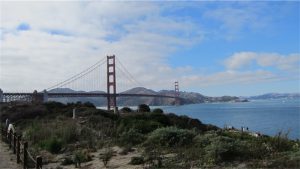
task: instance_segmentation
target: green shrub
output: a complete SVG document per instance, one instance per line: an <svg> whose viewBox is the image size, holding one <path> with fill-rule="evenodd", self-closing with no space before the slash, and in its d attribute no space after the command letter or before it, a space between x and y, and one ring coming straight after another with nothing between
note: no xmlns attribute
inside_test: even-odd
<svg viewBox="0 0 300 169"><path fill-rule="evenodd" d="M204 135L198 135L193 139L194 143L193 148L197 149L203 153L203 159L204 163L209 165L213 164L217 164L223 162L231 162L237 160L241 160L241 161L245 160L256 159L262 159L270 155L269 147L262 139L258 138L253 139L243 140L240 137L232 138L218 134L218 132L210 132Z"/></svg>
<svg viewBox="0 0 300 169"><path fill-rule="evenodd" d="M67 121L60 125L62 126L56 126L58 127L54 130L55 132L55 136L59 137L65 143L72 143L77 141L78 139L77 127L76 122L72 121Z"/></svg>
<svg viewBox="0 0 300 169"><path fill-rule="evenodd" d="M225 130L221 132L221 135L227 137L229 137L235 139L241 139L244 137L242 135L246 134L244 132L234 132ZM252 136L248 134L247 134L249 137L254 137Z"/></svg>
<svg viewBox="0 0 300 169"><path fill-rule="evenodd" d="M206 161L207 161L211 163L217 163L225 161L231 161L235 160L238 156L236 149L235 151L234 140L231 140L233 139L223 137L219 137L215 139L214 139L212 143L208 145L205 149L206 155L205 153Z"/></svg>
<svg viewBox="0 0 300 169"><path fill-rule="evenodd" d="M128 107L123 107L121 110L121 112L126 113L131 113L132 111L132 109Z"/></svg>
<svg viewBox="0 0 300 169"><path fill-rule="evenodd" d="M204 157L203 149L200 149L198 148L193 145L187 147L183 147L176 150L178 151L176 158L178 160L174 162L181 162L181 167L176 167L179 168L197 168L201 166L202 169L201 162L203 162L203 155Z"/></svg>
<svg viewBox="0 0 300 169"><path fill-rule="evenodd" d="M138 112L150 112L151 111L149 106L145 104L140 104L138 107Z"/></svg>
<svg viewBox="0 0 300 169"><path fill-rule="evenodd" d="M83 106L91 108L96 108L94 104L90 102L85 102L83 105Z"/></svg>
<svg viewBox="0 0 300 169"><path fill-rule="evenodd" d="M85 157L84 156L83 152L81 151L76 151L74 157L74 161L76 169L77 167L81 167L81 163L83 162Z"/></svg>
<svg viewBox="0 0 300 169"><path fill-rule="evenodd" d="M60 152L61 149L63 144L62 145L62 141L56 138L50 138L50 139L42 141L40 144L40 148L41 147L52 153L56 154Z"/></svg>
<svg viewBox="0 0 300 169"><path fill-rule="evenodd" d="M162 114L163 112L163 110L159 108L155 108L155 109L151 111L154 113Z"/></svg>
<svg viewBox="0 0 300 169"><path fill-rule="evenodd" d="M145 147L143 152L144 162L149 168L158 168L162 167L163 159L163 152L161 147L158 147L158 146L151 143L148 143L150 144Z"/></svg>
<svg viewBox="0 0 300 169"><path fill-rule="evenodd" d="M132 157L130 162L129 163L129 164L134 165L139 165L144 163L144 158L142 157Z"/></svg>
<svg viewBox="0 0 300 169"><path fill-rule="evenodd" d="M162 124L162 126L167 127L165 126L170 126L171 124L171 123L168 117L167 116L167 115L161 113L153 112L154 113L149 113L148 118L152 120L153 121L154 121L158 122Z"/></svg>
<svg viewBox="0 0 300 169"><path fill-rule="evenodd" d="M42 125L39 124L37 120L34 120L29 127L24 130L22 135L23 135L24 138L31 141L35 144L39 142L40 140L44 140L49 138L50 135L51 137L52 130L51 132L50 128L43 128Z"/></svg>
<svg viewBox="0 0 300 169"><path fill-rule="evenodd" d="M273 150L273 151L278 152L288 151L293 149L293 144L294 146L293 142L291 142L288 138L288 134L290 133L286 132L288 133L279 132L277 135L270 139L270 143Z"/></svg>
<svg viewBox="0 0 300 169"><path fill-rule="evenodd" d="M191 118L187 116L183 115L184 116L180 116L170 113L172 114L167 114L168 120L169 118L170 125L175 126L179 128L186 129L192 129L196 128L197 130L202 131L218 130L218 127L211 125L207 125L203 124L200 120Z"/></svg>
<svg viewBox="0 0 300 169"><path fill-rule="evenodd" d="M96 110L94 114L94 115L98 115L109 119L113 121L115 121L119 119L119 116L116 114L108 112L109 111L98 109L100 110Z"/></svg>
<svg viewBox="0 0 300 169"><path fill-rule="evenodd" d="M132 128L138 131L143 134L146 134L153 131L158 128L162 126L162 124L158 122L150 120L151 119L141 119L140 116L131 116L123 118L119 122L118 129L118 133L123 133L121 132L127 131Z"/></svg>
<svg viewBox="0 0 300 169"><path fill-rule="evenodd" d="M271 148L269 144L265 142L264 141L264 140L260 138L256 138L258 139L244 141L242 142L240 141L238 145L240 152L241 156L245 159L263 159L271 155Z"/></svg>
<svg viewBox="0 0 300 169"><path fill-rule="evenodd" d="M120 136L119 141L122 146L132 146L142 143L144 141L144 137L143 134L139 133L136 129L131 129L127 131L122 133Z"/></svg>
<svg viewBox="0 0 300 169"><path fill-rule="evenodd" d="M299 150L295 152L290 151L282 153L277 154L276 156L272 158L272 159L268 165L267 167L272 168L300 168L300 150Z"/></svg>
<svg viewBox="0 0 300 169"><path fill-rule="evenodd" d="M110 148L106 148L103 153L100 154L100 158L102 161L105 167L106 167L108 163L113 156L113 150Z"/></svg>
<svg viewBox="0 0 300 169"><path fill-rule="evenodd" d="M167 115L159 113L153 113L147 112L149 113L141 113L133 114L126 116L122 118L118 121L118 132L121 133L130 129L131 128L133 128L139 131L140 133L145 134L146 134L153 131L158 128L168 126L171 124Z"/></svg>
<svg viewBox="0 0 300 169"><path fill-rule="evenodd" d="M80 132L80 135L76 138L79 138L80 141L85 143L86 148L93 149L96 147L96 138L95 134L91 129L84 126L83 126Z"/></svg>
<svg viewBox="0 0 300 169"><path fill-rule="evenodd" d="M48 111L45 106L41 105L30 105L32 106L24 105L18 105L10 107L4 112L2 109L0 119L4 121L8 118L11 122L23 121L26 119L31 119L43 117L47 115L48 113Z"/></svg>
<svg viewBox="0 0 300 169"><path fill-rule="evenodd" d="M80 167L81 165L81 163L91 161L92 159L92 158L87 150L79 150L75 152L74 156L74 160L73 160L75 164L75 167L78 167L76 166Z"/></svg>
<svg viewBox="0 0 300 169"><path fill-rule="evenodd" d="M193 142L192 141L196 134L193 131L184 129L179 129L175 127L168 127L164 128L160 128L152 132L147 139L145 144L155 144L161 146L171 147L178 146L184 146L189 144Z"/></svg>
<svg viewBox="0 0 300 169"><path fill-rule="evenodd" d="M194 136L194 140L193 140L196 146L198 146L202 148L203 147L205 147L212 143L212 140L217 137L218 137L217 133L213 131L211 132L207 132L206 134L202 135L198 134L195 138Z"/></svg>
<svg viewBox="0 0 300 169"><path fill-rule="evenodd" d="M98 131L101 133L100 137L108 137L115 136L116 134L116 130L115 126L116 122L110 118L102 116L103 115L98 114L94 114L94 115L88 117L88 127ZM88 131L89 133L91 132L89 131Z"/></svg>
<svg viewBox="0 0 300 169"><path fill-rule="evenodd" d="M55 109L60 109L65 107L66 106L62 103L53 101L51 101L44 103L44 104L48 110Z"/></svg>
<svg viewBox="0 0 300 169"><path fill-rule="evenodd" d="M148 120L140 120L136 121L133 125L133 128L139 131L143 134L146 134L151 132L158 128L160 128L162 126L159 122Z"/></svg>
<svg viewBox="0 0 300 169"><path fill-rule="evenodd" d="M208 166L216 164L220 162L237 160L236 159L240 156L239 151L238 152L239 147L237 147L236 142L234 139L228 137L220 136L215 132L211 132L204 135L197 135L194 139L194 144L193 148L200 150L198 151L202 153L202 160L204 164Z"/></svg>

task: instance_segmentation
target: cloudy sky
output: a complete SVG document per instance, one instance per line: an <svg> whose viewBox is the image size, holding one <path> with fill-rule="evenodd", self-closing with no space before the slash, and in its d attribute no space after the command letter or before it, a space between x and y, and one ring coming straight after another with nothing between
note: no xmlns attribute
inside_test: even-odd
<svg viewBox="0 0 300 169"><path fill-rule="evenodd" d="M174 81L179 81L180 90L199 92L203 94L212 96L229 95L236 95L240 96L261 94L269 92L300 92L300 50L299 18L300 2L294 2L137 2L133 1L127 2L76 1L54 2L12 2L0 1L0 8L1 13L0 30L0 88L5 91L25 91L42 90L70 77L109 55L114 54L135 79L138 84L126 84L133 87L139 85L156 90L174 88ZM101 90L106 90L104 85L106 81L103 68L101 79L102 86ZM118 80L122 82L122 74L118 73ZM122 90L124 86L118 85L118 91Z"/></svg>

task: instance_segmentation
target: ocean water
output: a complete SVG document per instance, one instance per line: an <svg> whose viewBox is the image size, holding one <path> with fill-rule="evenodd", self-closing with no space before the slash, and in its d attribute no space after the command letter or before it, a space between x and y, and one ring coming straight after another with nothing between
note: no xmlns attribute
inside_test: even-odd
<svg viewBox="0 0 300 169"><path fill-rule="evenodd" d="M165 112L174 113L180 115L186 115L198 119L202 122L208 124L212 124L222 128L226 125L230 125L235 127L239 129L243 126L248 127L250 131L258 132L269 135L273 136L280 132L289 132L288 138L293 139L300 139L300 99L278 99L274 100L251 100L250 102L240 103L211 103L197 104L178 106L167 106L161 107Z"/></svg>

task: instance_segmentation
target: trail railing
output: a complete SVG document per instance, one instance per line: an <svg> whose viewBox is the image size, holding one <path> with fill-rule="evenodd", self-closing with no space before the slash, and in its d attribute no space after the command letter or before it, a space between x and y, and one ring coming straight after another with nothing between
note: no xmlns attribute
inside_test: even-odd
<svg viewBox="0 0 300 169"><path fill-rule="evenodd" d="M42 169L42 157L40 156L36 156L34 159L33 157L29 151L28 148L28 142L22 140L20 135L17 135L16 131L14 134L12 131L8 132L6 128L1 125L1 135L2 141L8 144L9 145L9 149L13 151L14 154L16 154L18 164L21 163L23 164L23 169L29 169L33 168L38 169Z"/></svg>

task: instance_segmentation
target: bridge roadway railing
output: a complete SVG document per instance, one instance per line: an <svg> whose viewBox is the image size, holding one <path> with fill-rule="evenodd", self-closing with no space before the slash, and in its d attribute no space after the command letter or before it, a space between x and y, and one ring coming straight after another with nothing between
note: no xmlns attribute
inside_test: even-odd
<svg viewBox="0 0 300 169"><path fill-rule="evenodd" d="M28 142L22 140L20 135L16 135L18 134L15 132L14 133L11 131L8 132L6 126L5 128L2 124L1 127L1 135L2 141L8 144L9 145L9 149L13 151L17 158L17 163L22 163L23 169L28 169L33 168L38 169L42 169L42 158L41 156L37 156L34 158L31 154L28 149Z"/></svg>

